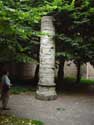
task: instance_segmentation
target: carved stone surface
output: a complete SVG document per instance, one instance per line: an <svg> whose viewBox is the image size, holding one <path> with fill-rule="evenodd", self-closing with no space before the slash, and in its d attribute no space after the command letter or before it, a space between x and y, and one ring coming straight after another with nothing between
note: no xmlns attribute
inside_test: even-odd
<svg viewBox="0 0 94 125"><path fill-rule="evenodd" d="M39 87L36 93L36 97L39 99L49 100L54 99L56 98L55 85L54 81L55 75L55 44L53 40L53 38L55 34L55 30L53 24L52 17L50 16L45 16L42 18L41 25L41 32L44 34L41 36L40 49L40 62L39 77L39 84L38 82Z"/></svg>

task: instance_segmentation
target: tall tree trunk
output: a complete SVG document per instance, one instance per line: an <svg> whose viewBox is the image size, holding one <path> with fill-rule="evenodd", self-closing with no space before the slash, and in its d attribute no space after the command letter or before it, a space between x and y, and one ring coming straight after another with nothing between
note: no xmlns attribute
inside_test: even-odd
<svg viewBox="0 0 94 125"><path fill-rule="evenodd" d="M59 61L59 65L58 76L57 85L57 89L62 89L62 85L63 87L62 83L63 85L64 75L64 68L65 60L64 59L60 59Z"/></svg>
<svg viewBox="0 0 94 125"><path fill-rule="evenodd" d="M37 86L39 79L39 64L37 64L35 72L34 81L34 86Z"/></svg>
<svg viewBox="0 0 94 125"><path fill-rule="evenodd" d="M81 76L81 66L80 62L77 62L76 66L77 68L77 72L76 83L78 84L80 82Z"/></svg>
<svg viewBox="0 0 94 125"><path fill-rule="evenodd" d="M40 49L40 58L39 73L39 78L38 89L36 93L36 98L44 100L49 100L56 99L55 82L54 84L55 78L55 44L53 40L53 38L55 34L55 30L53 25L52 18L51 16L45 16L42 18L41 25L41 31L45 34L41 36Z"/></svg>

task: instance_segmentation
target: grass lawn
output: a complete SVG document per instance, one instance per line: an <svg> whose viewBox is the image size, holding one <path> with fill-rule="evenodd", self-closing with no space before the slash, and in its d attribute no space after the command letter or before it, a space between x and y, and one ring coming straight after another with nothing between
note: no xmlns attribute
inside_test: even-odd
<svg viewBox="0 0 94 125"><path fill-rule="evenodd" d="M28 87L18 86L13 86L12 88L11 86L10 92L13 94L19 94L21 93L32 92L36 90L32 89L32 87Z"/></svg>
<svg viewBox="0 0 94 125"><path fill-rule="evenodd" d="M89 86L87 85L94 85L94 80L86 79L81 78L83 79L81 79L79 84L77 84L75 83L75 79L73 78L65 78L63 82L62 80L61 88L63 88L63 90L66 89L64 90L68 89L69 90L70 89L75 90L75 87L78 88L82 89L84 87L85 88ZM26 86L14 86L12 87L11 87L10 91L12 94L16 94L27 93L31 93L36 91L36 88L31 87L29 86L30 87Z"/></svg>
<svg viewBox="0 0 94 125"><path fill-rule="evenodd" d="M82 77L81 82L81 84L92 84L93 86L94 82L94 79L83 79Z"/></svg>
<svg viewBox="0 0 94 125"><path fill-rule="evenodd" d="M0 119L0 125L43 125L43 122L35 120L26 119L22 118L18 118L14 116L6 116L8 115L4 116L5 115L2 116L1 114Z"/></svg>
<svg viewBox="0 0 94 125"><path fill-rule="evenodd" d="M88 85L86 84L94 84L94 79L89 79L81 78L80 83L78 83L83 85L84 84ZM74 78L66 78L64 79L65 85L66 83L69 84L74 83L75 84L76 79Z"/></svg>

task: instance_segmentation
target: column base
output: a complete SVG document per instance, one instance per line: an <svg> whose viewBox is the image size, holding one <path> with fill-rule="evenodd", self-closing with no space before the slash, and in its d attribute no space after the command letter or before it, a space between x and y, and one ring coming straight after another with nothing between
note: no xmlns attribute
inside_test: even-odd
<svg viewBox="0 0 94 125"><path fill-rule="evenodd" d="M40 100L55 100L57 97L57 95L55 91L55 87L53 87L45 86L47 87L43 86L39 86L39 88L36 92L36 98Z"/></svg>

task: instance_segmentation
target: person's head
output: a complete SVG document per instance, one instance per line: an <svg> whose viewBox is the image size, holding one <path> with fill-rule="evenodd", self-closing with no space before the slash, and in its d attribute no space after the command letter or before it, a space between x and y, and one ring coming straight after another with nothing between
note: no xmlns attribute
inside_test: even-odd
<svg viewBox="0 0 94 125"><path fill-rule="evenodd" d="M7 70L3 70L2 74L5 75L9 75L9 72Z"/></svg>

